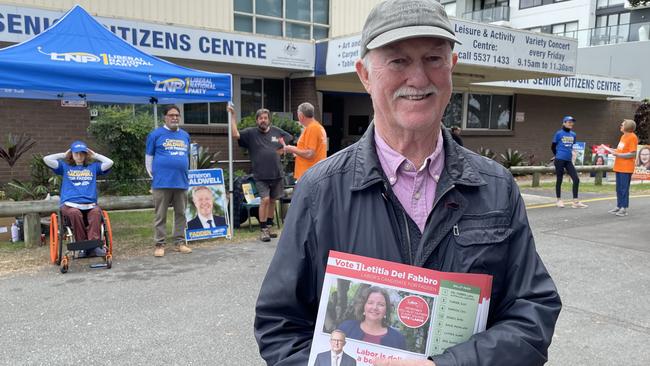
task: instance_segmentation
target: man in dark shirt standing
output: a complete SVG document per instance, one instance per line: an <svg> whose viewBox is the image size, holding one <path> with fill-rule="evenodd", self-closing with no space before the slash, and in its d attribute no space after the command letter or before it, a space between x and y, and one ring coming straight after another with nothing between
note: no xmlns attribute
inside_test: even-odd
<svg viewBox="0 0 650 366"><path fill-rule="evenodd" d="M274 208L276 200L282 197L284 188L283 177L283 169L280 157L284 151L284 144L290 142L294 138L290 134L277 127L271 126L271 115L268 109L259 109L256 113L256 122L257 126L238 131L234 107L227 106L232 118L232 137L238 141L239 146L248 149L251 159L253 176L255 180L257 190L261 199L259 210L260 227L261 229L260 240L266 242L278 235L270 231L273 225Z"/></svg>

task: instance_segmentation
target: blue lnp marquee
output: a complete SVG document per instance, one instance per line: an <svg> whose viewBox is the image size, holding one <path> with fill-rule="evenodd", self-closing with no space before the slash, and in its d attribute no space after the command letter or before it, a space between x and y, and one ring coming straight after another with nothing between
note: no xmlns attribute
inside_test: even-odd
<svg viewBox="0 0 650 366"><path fill-rule="evenodd" d="M221 102L231 100L231 75L199 71L179 66L140 51L111 32L98 22L81 7L77 5L68 12L51 27L39 35L25 42L0 50L0 98L57 99L73 100L84 99L89 101L146 104L154 101L160 104L188 102Z"/></svg>

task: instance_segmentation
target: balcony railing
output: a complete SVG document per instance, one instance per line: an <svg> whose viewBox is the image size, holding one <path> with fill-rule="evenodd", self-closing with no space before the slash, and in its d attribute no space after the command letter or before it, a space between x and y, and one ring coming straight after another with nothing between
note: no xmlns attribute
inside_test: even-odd
<svg viewBox="0 0 650 366"><path fill-rule="evenodd" d="M643 23L623 24L619 25L585 29L560 33L554 35L569 37L578 39L578 47L586 47L640 41L648 41L650 34L650 22Z"/></svg>
<svg viewBox="0 0 650 366"><path fill-rule="evenodd" d="M464 13L461 18L479 22L488 23L500 21L509 21L510 11L510 7L506 6L501 6L497 7L489 8L471 12Z"/></svg>

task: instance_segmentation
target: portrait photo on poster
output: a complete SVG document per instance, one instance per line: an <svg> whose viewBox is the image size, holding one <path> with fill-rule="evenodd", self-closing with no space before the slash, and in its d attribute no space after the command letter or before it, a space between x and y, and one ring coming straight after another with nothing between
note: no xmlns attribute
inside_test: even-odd
<svg viewBox="0 0 650 366"><path fill-rule="evenodd" d="M322 331L327 334L336 329L341 329L345 333L348 344L352 340L367 342L421 354L425 353L430 325L430 314L434 304L434 298L384 286L380 286L359 281L353 281L339 278L330 286L330 295Z"/></svg>
<svg viewBox="0 0 650 366"><path fill-rule="evenodd" d="M650 180L650 145L638 145L634 172L632 178L634 180Z"/></svg>
<svg viewBox="0 0 650 366"><path fill-rule="evenodd" d="M189 174L190 186L187 193L187 206L185 214L187 223L186 234L187 241L195 240L222 237L229 235L227 203L225 187L223 180L223 173L221 169L207 169L205 170L191 170Z"/></svg>

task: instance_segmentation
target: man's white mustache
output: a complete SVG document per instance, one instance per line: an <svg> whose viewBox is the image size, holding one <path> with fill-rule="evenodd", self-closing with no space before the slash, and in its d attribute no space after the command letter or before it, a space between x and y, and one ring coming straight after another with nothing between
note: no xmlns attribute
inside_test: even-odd
<svg viewBox="0 0 650 366"><path fill-rule="evenodd" d="M431 85L423 89L421 89L410 87L403 87L394 92L394 99L405 96L424 96L428 94L432 94L437 95L439 91L438 92L438 88L433 85Z"/></svg>

